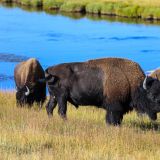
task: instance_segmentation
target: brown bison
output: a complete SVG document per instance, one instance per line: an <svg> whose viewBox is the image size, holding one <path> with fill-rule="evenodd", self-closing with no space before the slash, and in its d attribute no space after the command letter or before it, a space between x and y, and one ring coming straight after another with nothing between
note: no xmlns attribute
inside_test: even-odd
<svg viewBox="0 0 160 160"><path fill-rule="evenodd" d="M160 82L150 77L145 78L145 74L141 68L138 64L132 61L126 59L116 58L106 58L102 59L90 60L86 62L77 63L66 63L54 66L47 68L45 72L45 76L47 83L48 89L50 94L50 98L46 108L48 115L52 115L54 109L57 103L59 107L58 112L62 118L66 118L67 105L67 101L74 105L76 108L80 105L93 105L103 109L107 110L106 119L107 123L115 125L119 125L123 119L123 115L134 108L141 112L147 113L151 119L156 119L156 114L160 109ZM154 99L153 94L157 94ZM159 100L157 102L156 98Z"/></svg>
<svg viewBox="0 0 160 160"><path fill-rule="evenodd" d="M14 77L16 85L17 90L16 95L16 99L18 104L22 106L22 105L27 104L31 105L35 102L39 103L40 105L45 101L46 95L46 83L42 82L41 80L45 78L45 74L43 69L40 64L36 59L32 58L28 60L20 63L15 67L14 73Z"/></svg>

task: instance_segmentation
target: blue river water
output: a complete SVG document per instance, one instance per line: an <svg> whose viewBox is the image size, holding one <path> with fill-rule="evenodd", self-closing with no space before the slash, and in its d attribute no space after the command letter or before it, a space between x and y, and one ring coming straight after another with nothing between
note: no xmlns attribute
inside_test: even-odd
<svg viewBox="0 0 160 160"><path fill-rule="evenodd" d="M21 9L17 7L11 8L0 6L0 88L5 89L9 89L14 88L14 84L13 73L15 65L21 61L31 57L34 57L38 59L42 65L44 69L49 66L65 62L84 61L91 59L105 57L121 57L130 59L139 63L145 71L151 70L160 67L160 25L137 23L130 23L115 21L109 21L101 19L95 21L87 18L86 16L79 19L75 19L58 14L52 15L42 11L40 12L35 11L29 12Z"/></svg>

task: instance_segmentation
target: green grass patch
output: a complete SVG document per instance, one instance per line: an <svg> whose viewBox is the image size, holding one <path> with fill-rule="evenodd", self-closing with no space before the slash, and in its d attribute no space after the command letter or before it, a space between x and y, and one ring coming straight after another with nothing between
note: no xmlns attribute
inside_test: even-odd
<svg viewBox="0 0 160 160"><path fill-rule="evenodd" d="M30 6L31 5L31 1L29 0L20 0L20 2L23 6L24 5Z"/></svg>
<svg viewBox="0 0 160 160"><path fill-rule="evenodd" d="M125 7L121 10L119 7L117 11L116 9L116 14L120 16L133 17L139 17L140 15L138 11L139 10L139 6L127 6Z"/></svg>
<svg viewBox="0 0 160 160"><path fill-rule="evenodd" d="M69 12L85 12L85 4L86 6L85 2L81 1L77 2L71 1L72 2L68 1L64 3L63 4L60 8L60 11Z"/></svg>
<svg viewBox="0 0 160 160"><path fill-rule="evenodd" d="M120 0L102 0L94 1L94 2L90 0L0 0L0 1L4 2L15 3L19 3L23 5L37 7L43 7L44 10L59 10L63 12L71 12L88 13L106 15L113 15L121 17L135 18L150 19L160 19L160 3L158 0L151 2L153 1L147 0L128 0L124 1Z"/></svg>
<svg viewBox="0 0 160 160"><path fill-rule="evenodd" d="M46 9L59 9L64 2L66 0L43 0L43 8Z"/></svg>
<svg viewBox="0 0 160 160"><path fill-rule="evenodd" d="M96 3L92 2L94 3L90 3L86 5L86 11L87 13L100 14L101 12L102 4L97 2Z"/></svg>
<svg viewBox="0 0 160 160"><path fill-rule="evenodd" d="M145 7L144 6L143 11L141 14L142 18L151 19L149 18L154 19L160 19L160 8L158 7L159 8L155 7L157 8L153 7Z"/></svg>
<svg viewBox="0 0 160 160"><path fill-rule="evenodd" d="M42 0L31 0L31 6L37 7L41 7L43 4L42 5Z"/></svg>
<svg viewBox="0 0 160 160"><path fill-rule="evenodd" d="M104 14L115 14L115 7L114 3L105 3L102 5L101 12L99 13Z"/></svg>
<svg viewBox="0 0 160 160"><path fill-rule="evenodd" d="M19 3L23 5L37 7L41 7L42 5L42 0L19 0Z"/></svg>

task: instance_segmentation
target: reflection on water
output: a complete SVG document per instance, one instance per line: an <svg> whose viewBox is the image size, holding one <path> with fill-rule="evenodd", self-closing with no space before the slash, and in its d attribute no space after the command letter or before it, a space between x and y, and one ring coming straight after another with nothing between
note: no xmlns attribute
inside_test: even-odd
<svg viewBox="0 0 160 160"><path fill-rule="evenodd" d="M77 19L78 20L82 18L86 17L91 20L96 21L100 21L105 20L111 22L123 22L133 24L146 24L152 25L150 24L160 25L160 21L154 20L146 20L139 18L129 18L125 17L111 16L106 15L92 14L87 13L85 14L83 13L61 12L57 10L45 10L46 13L54 16L56 15L60 15L64 16L69 17L75 20ZM39 8L33 6L31 7L23 5L11 3L0 3L0 5L5 7L8 8L16 8L18 7L26 11L31 12L43 12L42 8L41 7L37 7Z"/></svg>
<svg viewBox="0 0 160 160"><path fill-rule="evenodd" d="M55 11L44 12L40 9L36 10L32 8L18 8L14 5L9 6L0 6L0 75L5 78L0 78L0 87L14 87L13 76L14 66L19 62L25 60L29 57L35 57L40 61L44 69L51 65L65 62L84 61L91 59L105 57L121 57L133 60L139 63L145 71L151 70L160 66L160 29L159 22L143 21L139 19L132 19L112 17L93 15L88 15L65 13L59 13Z"/></svg>

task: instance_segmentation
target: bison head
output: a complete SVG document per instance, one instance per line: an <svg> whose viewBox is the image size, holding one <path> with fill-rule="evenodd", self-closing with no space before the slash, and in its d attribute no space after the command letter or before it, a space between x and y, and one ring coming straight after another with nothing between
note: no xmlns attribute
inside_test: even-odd
<svg viewBox="0 0 160 160"><path fill-rule="evenodd" d="M155 120L157 119L157 113L160 112L160 81L157 79L150 77L147 76L144 80L143 83L143 85L139 85L141 86L136 90L134 95L133 98L133 107L139 112L143 113L147 113L150 118L150 119Z"/></svg>
<svg viewBox="0 0 160 160"><path fill-rule="evenodd" d="M32 92L32 89L30 88L26 85L22 86L24 87L18 88L17 89L16 95L17 103L20 104L21 106L24 105L26 103L28 103L28 98Z"/></svg>
<svg viewBox="0 0 160 160"><path fill-rule="evenodd" d="M157 79L150 77L146 77L143 83L143 88L146 90L147 96L148 99L153 102L158 106L159 106L159 110L160 108L160 81Z"/></svg>
<svg viewBox="0 0 160 160"><path fill-rule="evenodd" d="M149 116L152 120L156 120L157 118L157 113L160 112L160 81L157 79L150 77L147 76L144 81L143 84L143 88L145 91L145 99L143 101L143 107L147 108L146 109L146 111Z"/></svg>

